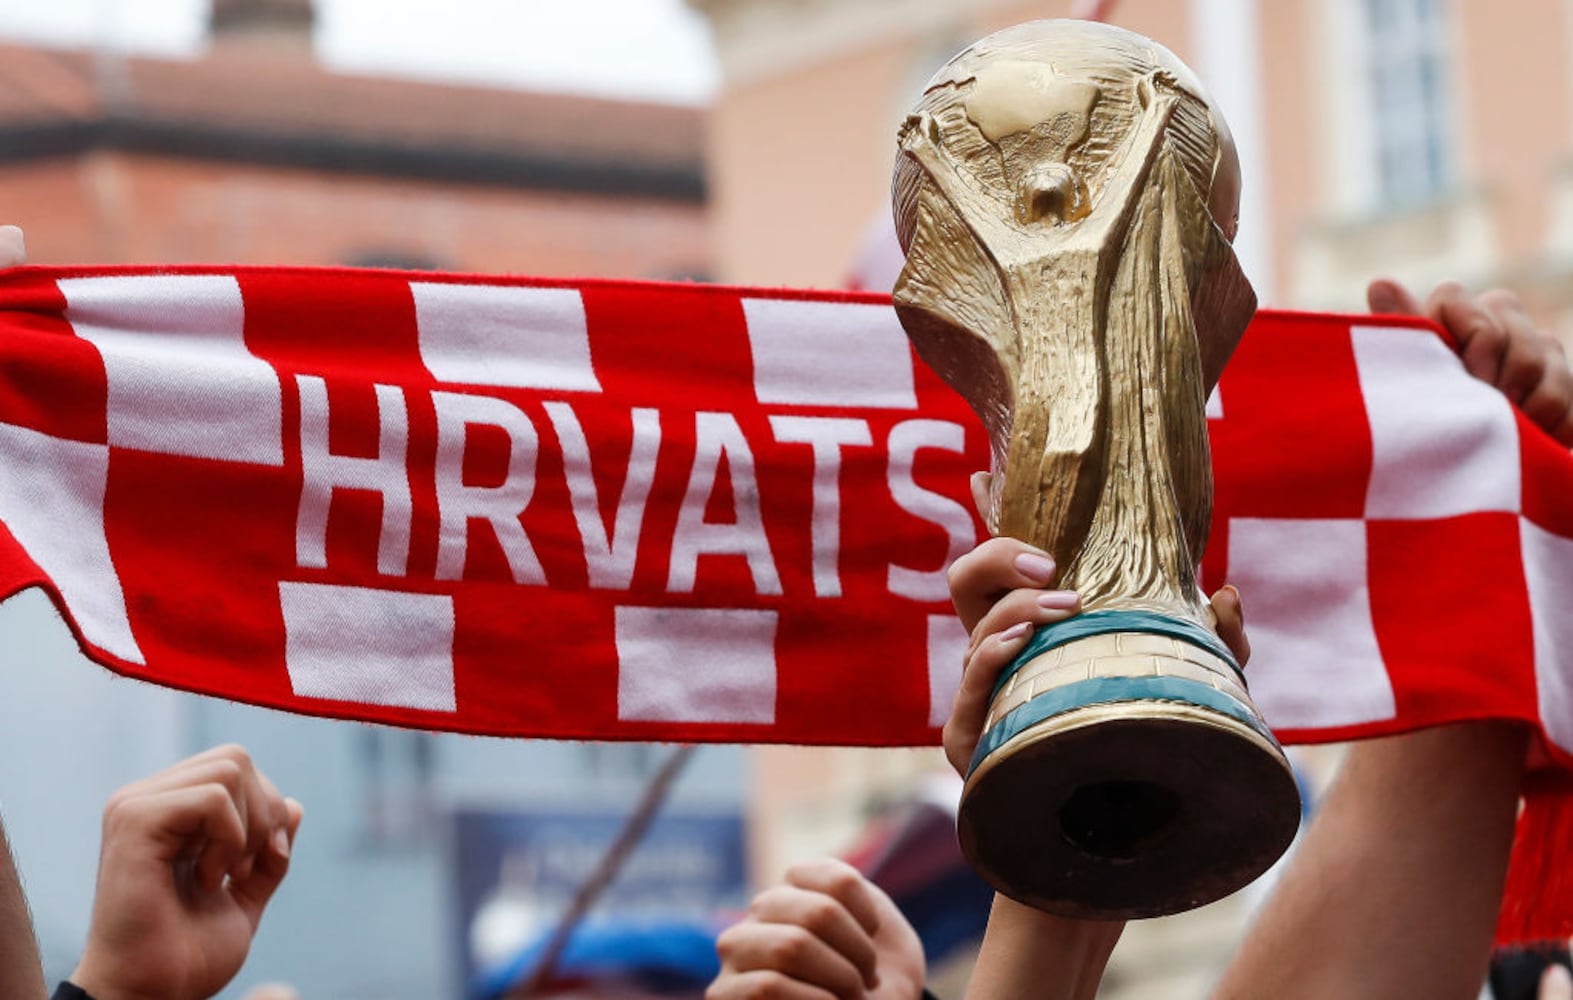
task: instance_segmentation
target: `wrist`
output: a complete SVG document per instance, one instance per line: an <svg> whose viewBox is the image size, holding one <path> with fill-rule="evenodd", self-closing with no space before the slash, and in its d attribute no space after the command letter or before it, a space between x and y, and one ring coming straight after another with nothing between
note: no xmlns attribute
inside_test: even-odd
<svg viewBox="0 0 1573 1000"><path fill-rule="evenodd" d="M61 987L72 987L76 992L59 993L51 1000L154 1000L153 996L122 987L113 975L100 970L90 956L85 954Z"/></svg>
<svg viewBox="0 0 1573 1000"><path fill-rule="evenodd" d="M967 996L984 1000L1031 995L1058 1000L1089 1000L1096 992L1105 967L1123 931L1125 922L1078 920L1049 914L996 894L979 962L982 974L976 972Z"/></svg>
<svg viewBox="0 0 1573 1000"><path fill-rule="evenodd" d="M104 987L93 973L88 970L85 960L79 962L66 979L60 984L51 1000L110 1000L111 994L104 991Z"/></svg>

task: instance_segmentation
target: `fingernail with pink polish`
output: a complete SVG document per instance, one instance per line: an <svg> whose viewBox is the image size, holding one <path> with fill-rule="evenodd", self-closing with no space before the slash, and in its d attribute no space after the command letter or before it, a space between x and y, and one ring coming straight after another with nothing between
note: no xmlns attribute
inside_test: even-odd
<svg viewBox="0 0 1573 1000"><path fill-rule="evenodd" d="M1233 594L1238 614L1242 625L1244 624L1245 616L1242 597L1238 588L1232 585L1226 585L1225 589L1229 590Z"/></svg>
<svg viewBox="0 0 1573 1000"><path fill-rule="evenodd" d="M1079 594L1074 591L1049 591L1038 595L1037 602L1040 607L1053 610L1073 610L1079 605Z"/></svg>
<svg viewBox="0 0 1573 1000"><path fill-rule="evenodd" d="M1033 625L1029 622L1021 622L999 633L997 638L999 642L1005 643L1014 641L1024 637L1030 633Z"/></svg>
<svg viewBox="0 0 1573 1000"><path fill-rule="evenodd" d="M1053 559L1046 556L1028 552L1019 554L1014 560L1014 564L1018 571L1030 580L1046 584L1052 580L1057 568Z"/></svg>

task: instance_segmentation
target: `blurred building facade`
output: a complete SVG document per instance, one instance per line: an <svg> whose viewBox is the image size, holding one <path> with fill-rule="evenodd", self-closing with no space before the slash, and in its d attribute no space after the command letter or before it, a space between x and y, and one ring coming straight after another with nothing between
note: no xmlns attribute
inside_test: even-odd
<svg viewBox="0 0 1573 1000"><path fill-rule="evenodd" d="M351 265L546 275L680 279L704 277L714 269L706 202L704 109L336 74L314 63L309 0L215 0L210 51L193 61L130 58L112 53L0 45L0 219L24 226L33 264L201 263ZM482 927L459 927L453 816L478 812L546 820L627 812L663 755L659 747L472 739L330 722L199 698L113 677L82 657L46 599L30 592L0 604L0 797L51 977L69 973L84 940L96 868L99 810L113 789L217 742L242 742L283 789L308 805L288 885L271 906L246 968L227 997L269 978L293 982L308 996L338 1000L421 1000L462 994L457 974L464 949L493 957L555 920L550 906L514 907ZM738 747L706 747L692 759L669 808L736 818L741 810L745 757Z"/></svg>
<svg viewBox="0 0 1573 1000"><path fill-rule="evenodd" d="M1163 42L1196 70L1222 107L1239 142L1246 185L1240 240L1242 254L1265 303L1285 307L1358 309L1367 279L1385 273L1422 285L1453 276L1471 285L1509 284L1532 298L1536 312L1569 327L1568 268L1573 246L1573 3L1479 4L1445 0L1114 0L1109 20ZM712 19L726 84L712 112L710 173L719 277L740 283L842 285L887 197L895 129L932 72L950 55L989 31L1023 20L1070 15L1073 0L689 0Z"/></svg>
<svg viewBox="0 0 1573 1000"><path fill-rule="evenodd" d="M312 58L312 7L308 0L219 0L207 57L191 61L123 57L117 53L7 47L0 51L0 207L27 230L33 262L355 264L555 275L679 278L709 273L702 109L338 74L318 66Z"/></svg>
<svg viewBox="0 0 1573 1000"><path fill-rule="evenodd" d="M1395 276L1421 291L1454 277L1477 289L1503 284L1519 290L1536 316L1573 344L1573 4L1447 0L1119 0L1104 4L1109 21L1157 39L1193 67L1223 110L1239 145L1245 184L1237 249L1264 305L1360 312L1367 280ZM844 286L853 274L894 273L888 264L866 267L885 244L895 132L927 80L950 55L993 30L1028 19L1068 16L1093 5L1056 0L688 0L712 20L725 82L712 112L710 174L719 278L742 284ZM756 753L756 849L766 875L802 857L835 849L869 812L908 793L941 761L915 752L764 749ZM1148 922L1130 929L1101 995L1124 998L1202 995L1250 910L1248 893L1180 920Z"/></svg>

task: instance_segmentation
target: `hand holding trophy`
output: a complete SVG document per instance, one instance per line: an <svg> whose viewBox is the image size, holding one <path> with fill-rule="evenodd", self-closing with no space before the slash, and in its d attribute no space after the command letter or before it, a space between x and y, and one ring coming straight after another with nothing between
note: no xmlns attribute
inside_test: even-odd
<svg viewBox="0 0 1573 1000"><path fill-rule="evenodd" d="M1255 298L1232 252L1240 180L1232 138L1190 71L1163 47L1130 32L1094 22L1039 21L1004 30L975 44L940 70L901 129L893 194L898 234L908 259L894 290L897 313L920 355L972 404L991 436L993 469L987 519L990 530L1043 547L1062 568L1059 585L1080 592L1085 613L1040 630L1002 676L963 793L958 825L963 851L983 876L1012 898L1065 916L1111 919L1152 916L1197 906L1232 892L1263 872L1288 846L1300 818L1297 788L1281 750L1250 700L1240 667L1218 637L1196 577L1213 507L1205 401L1254 312Z"/></svg>

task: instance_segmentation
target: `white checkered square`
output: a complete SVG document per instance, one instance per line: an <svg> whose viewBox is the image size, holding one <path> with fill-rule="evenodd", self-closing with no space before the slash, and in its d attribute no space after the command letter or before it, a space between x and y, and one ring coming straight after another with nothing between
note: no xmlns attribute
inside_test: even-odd
<svg viewBox="0 0 1573 1000"><path fill-rule="evenodd" d="M239 285L234 277L218 275L147 275L62 279L57 284L67 302L66 318L78 336L97 346L108 376L107 429L110 446L214 460L282 466L281 391L278 375L269 364L250 353L244 339L244 309Z"/></svg>
<svg viewBox="0 0 1573 1000"><path fill-rule="evenodd" d="M1526 519L1520 518L1520 543L1533 620L1533 634L1538 707L1544 729L1553 742L1564 751L1573 753L1573 617L1567 605L1568 595L1573 594L1573 539L1550 533Z"/></svg>
<svg viewBox="0 0 1573 1000"><path fill-rule="evenodd" d="M942 727L949 718L960 682L969 637L958 619L953 614L927 616L927 644L929 707L928 719L930 727Z"/></svg>
<svg viewBox="0 0 1573 1000"><path fill-rule="evenodd" d="M912 352L905 334L891 306L781 299L743 298L751 346L757 399L764 404L912 409L916 407Z"/></svg>
<svg viewBox="0 0 1573 1000"><path fill-rule="evenodd" d="M0 423L0 524L53 582L88 641L124 661L140 665L145 662L131 630L122 586L110 555L104 521L104 501L110 456L108 447L55 438L27 429Z"/></svg>
<svg viewBox="0 0 1573 1000"><path fill-rule="evenodd" d="M1367 518L1408 519L1446 517L1481 511L1520 512L1522 474L1520 470L1518 432L1513 408L1499 390L1468 375L1458 357L1434 334L1422 329L1354 327L1351 333L1372 435L1373 467L1366 508Z"/></svg>
<svg viewBox="0 0 1573 1000"><path fill-rule="evenodd" d="M774 721L776 704L776 612L760 610L682 608L618 607L615 614L615 633L618 658L618 718L627 721L770 724Z"/></svg>
<svg viewBox="0 0 1573 1000"><path fill-rule="evenodd" d="M1229 580L1240 589L1254 652L1246 671L1252 697L1271 727L1295 729L1352 725L1390 719L1396 711L1392 686L1377 643L1367 577L1368 555L1365 523L1361 520L1236 519L1229 521Z"/></svg>
<svg viewBox="0 0 1573 1000"><path fill-rule="evenodd" d="M411 282L417 320L419 349L425 366L437 380L455 384L597 392L601 387L592 367L586 315L580 290L569 288L542 288L455 283Z"/></svg>
<svg viewBox="0 0 1573 1000"><path fill-rule="evenodd" d="M452 598L446 595L406 593L387 590L283 581L278 585L286 635L286 664L293 692L298 696L447 712L456 711L453 659L454 614Z"/></svg>

